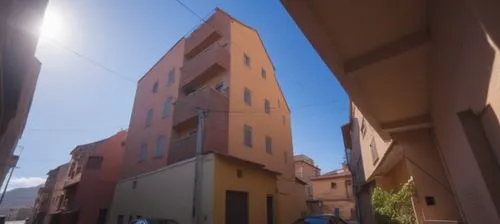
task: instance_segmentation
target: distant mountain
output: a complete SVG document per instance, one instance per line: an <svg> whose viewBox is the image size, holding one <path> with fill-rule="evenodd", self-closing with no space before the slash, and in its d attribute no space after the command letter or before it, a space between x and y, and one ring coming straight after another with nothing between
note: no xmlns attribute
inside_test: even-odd
<svg viewBox="0 0 500 224"><path fill-rule="evenodd" d="M7 191L2 203L0 205L0 210L15 208L20 208L33 207L35 201L38 193L39 188L43 186L41 184L40 186L24 188L18 188Z"/></svg>

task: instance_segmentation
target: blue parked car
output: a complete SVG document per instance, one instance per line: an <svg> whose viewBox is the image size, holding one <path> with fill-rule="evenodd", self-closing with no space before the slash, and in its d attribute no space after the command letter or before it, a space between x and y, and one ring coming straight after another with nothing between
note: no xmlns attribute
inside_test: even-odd
<svg viewBox="0 0 500 224"><path fill-rule="evenodd" d="M347 222L336 216L330 215L315 215L311 216L307 216L296 221L292 224L348 224Z"/></svg>

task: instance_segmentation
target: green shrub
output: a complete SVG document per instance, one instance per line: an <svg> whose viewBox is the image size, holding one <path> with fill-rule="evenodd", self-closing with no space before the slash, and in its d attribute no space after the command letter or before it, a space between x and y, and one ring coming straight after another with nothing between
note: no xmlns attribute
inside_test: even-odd
<svg viewBox="0 0 500 224"><path fill-rule="evenodd" d="M403 185L400 190L394 191L386 191L377 186L372 193L371 199L377 221L380 224L412 224L416 221L411 200L414 194L414 187L413 182L410 181L409 183Z"/></svg>

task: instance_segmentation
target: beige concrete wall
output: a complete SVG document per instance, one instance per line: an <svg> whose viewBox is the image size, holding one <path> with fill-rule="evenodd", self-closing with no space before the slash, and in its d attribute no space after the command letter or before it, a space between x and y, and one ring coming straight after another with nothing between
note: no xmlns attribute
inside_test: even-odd
<svg viewBox="0 0 500 224"><path fill-rule="evenodd" d="M311 181L313 189L313 194L315 199L345 199L353 196L348 193L353 192L348 190L351 186L347 186L346 181L351 179L350 176L342 176L338 177L321 179L314 179ZM336 188L331 188L332 183L336 184Z"/></svg>
<svg viewBox="0 0 500 224"><path fill-rule="evenodd" d="M323 213L333 214L335 208L339 208L340 210L341 217L345 219L352 219L352 211L354 211L355 205L353 193L352 188L351 176L347 169L342 172L334 175L330 177L326 177L322 176L318 178L313 178L311 181L313 192L313 196L315 200L321 200L323 203ZM336 187L332 188L332 183L336 183Z"/></svg>
<svg viewBox="0 0 500 224"><path fill-rule="evenodd" d="M194 178L194 170L195 164L193 158L147 173L120 181L116 187L114 197L107 221L108 224L116 224L118 215L123 215L126 221L130 215L135 218L138 214L143 217L152 218L173 219L180 223L191 223ZM206 219L204 223L208 224L212 223L213 218L212 213L213 206L214 178L214 159L212 154L203 157L202 200L202 212ZM133 182L136 181L136 189L133 189Z"/></svg>
<svg viewBox="0 0 500 224"><path fill-rule="evenodd" d="M430 61L432 69L429 76L433 78L430 82L431 109L437 141L448 172L450 181L457 196L459 205L467 222L472 223L500 223L499 186L497 175L499 171L498 153L500 142L498 135L492 138L499 130L498 115L500 111L500 61L498 47L500 42L497 10L500 6L496 1L466 0L446 2L442 1L430 1L429 22L434 47ZM475 152L483 147L477 147L478 142L469 141L457 113L470 109L479 115L488 103L491 107L490 118L483 126L486 136L490 136L487 142L482 144L490 145L492 149L487 149L478 156Z"/></svg>
<svg viewBox="0 0 500 224"><path fill-rule="evenodd" d="M461 216L456 206L453 192L448 182L444 168L437 151L432 142L430 130L423 130L419 131L415 131L398 134L397 138L400 140L405 154L405 167L394 167L393 170L407 170L406 179L411 175L415 185L416 192L414 200L414 207L419 223L423 223L426 220L461 220ZM425 197L433 197L435 201L435 205L426 205ZM404 181L404 179L399 178L400 180Z"/></svg>
<svg viewBox="0 0 500 224"><path fill-rule="evenodd" d="M356 105L352 104L352 110L353 122L357 122L352 126L356 127L351 130L352 134L353 144L352 158L356 160L357 167L361 166L364 171L364 180L368 179L372 175L375 168L378 162L380 162L384 156L390 144L390 141L384 141L381 137L364 117L360 110L357 109ZM379 158L376 164L373 162L371 152L370 145L373 139L375 143ZM366 129L364 136L361 132L363 124L364 120L365 131Z"/></svg>

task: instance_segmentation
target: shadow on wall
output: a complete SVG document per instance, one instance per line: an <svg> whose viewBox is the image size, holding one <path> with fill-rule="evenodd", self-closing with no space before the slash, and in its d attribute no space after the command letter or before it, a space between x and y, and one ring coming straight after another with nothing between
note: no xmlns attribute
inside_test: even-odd
<svg viewBox="0 0 500 224"><path fill-rule="evenodd" d="M352 122L351 133L352 139L357 139L356 141L352 141L352 155L356 150L356 155L354 168L356 170L350 170L353 175L353 186L355 186L353 190L356 206L356 211L358 219L360 223L375 223L375 218L372 207L371 202L371 193L374 183L365 183L365 171L364 165L363 158L361 154L360 129L361 127L357 118L354 118Z"/></svg>

